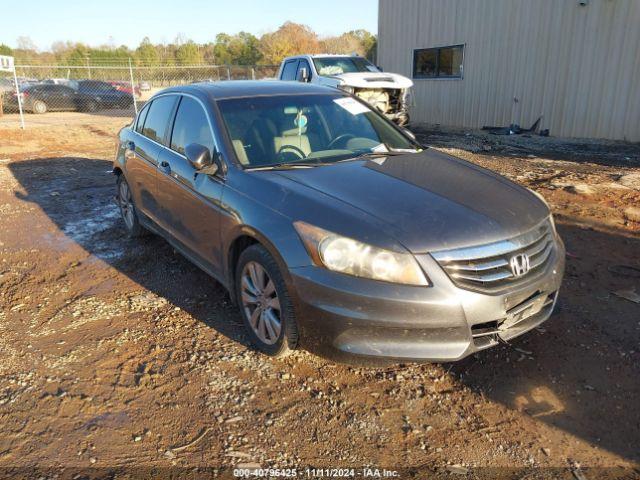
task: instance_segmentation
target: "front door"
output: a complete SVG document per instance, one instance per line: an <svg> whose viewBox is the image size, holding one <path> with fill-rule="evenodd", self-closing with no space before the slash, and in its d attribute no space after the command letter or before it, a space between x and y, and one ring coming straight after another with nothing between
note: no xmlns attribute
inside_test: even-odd
<svg viewBox="0 0 640 480"><path fill-rule="evenodd" d="M190 96L183 96L179 104L170 140L170 150L166 149L160 154L158 169L158 198L161 206L160 223L172 236L190 250L216 274L220 274L222 270L220 237L219 230L221 211L220 203L224 184L222 179L199 173L185 157L185 146L195 143L209 148L212 157L216 149L211 127L206 112L200 102Z"/></svg>

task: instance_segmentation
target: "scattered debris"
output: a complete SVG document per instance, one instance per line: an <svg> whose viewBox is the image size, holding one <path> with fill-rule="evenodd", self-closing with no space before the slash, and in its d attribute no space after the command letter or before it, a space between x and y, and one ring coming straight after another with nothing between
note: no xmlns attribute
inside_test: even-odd
<svg viewBox="0 0 640 480"><path fill-rule="evenodd" d="M572 473L576 480L587 480L587 478L584 474L580 469L581 468L574 468L573 470L572 468Z"/></svg>
<svg viewBox="0 0 640 480"><path fill-rule="evenodd" d="M624 210L624 215L626 219L635 222L640 223L640 208L636 207L629 207Z"/></svg>
<svg viewBox="0 0 640 480"><path fill-rule="evenodd" d="M203 429L199 435L194 439L190 442L184 445L176 447L171 447L170 450L174 452L177 452L182 451L189 448L190 447L195 445L199 442L209 433L210 429L208 426L207 428Z"/></svg>
<svg viewBox="0 0 640 480"><path fill-rule="evenodd" d="M446 469L449 473L457 475L466 475L469 473L469 469L461 465L447 465Z"/></svg>
<svg viewBox="0 0 640 480"><path fill-rule="evenodd" d="M225 452L225 456L235 458L243 458L248 459L246 458L251 458L251 455L248 454L243 452L234 451L230 451L226 453Z"/></svg>
<svg viewBox="0 0 640 480"><path fill-rule="evenodd" d="M523 129L517 124L512 124L508 127L499 127L485 126L481 129L495 135L512 135L531 134L535 134L538 130L543 117L541 115L534 123L531 128L527 129ZM544 136L549 136L549 130L543 130L546 134Z"/></svg>
<svg viewBox="0 0 640 480"><path fill-rule="evenodd" d="M638 294L635 289L627 290L623 290L615 292L613 292L614 295L620 298L628 300L637 304L640 304L640 294Z"/></svg>
<svg viewBox="0 0 640 480"><path fill-rule="evenodd" d="M640 268L632 266L626 265L614 265L607 268L610 273L622 276L634 278L640 278Z"/></svg>
<svg viewBox="0 0 640 480"><path fill-rule="evenodd" d="M226 424L230 424L237 423L243 420L243 417L241 416L237 416L226 420L225 422Z"/></svg>

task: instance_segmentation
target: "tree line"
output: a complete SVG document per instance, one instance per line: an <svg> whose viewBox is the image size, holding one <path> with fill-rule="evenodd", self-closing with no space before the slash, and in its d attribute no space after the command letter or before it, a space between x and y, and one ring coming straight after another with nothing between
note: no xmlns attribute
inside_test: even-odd
<svg viewBox="0 0 640 480"><path fill-rule="evenodd" d="M29 37L19 37L15 50L0 43L0 55L13 55L17 64L41 65L58 64L74 66L93 65L126 65L130 58L136 66L189 65L279 65L284 57L305 53L324 53L347 54L356 53L375 61L377 37L366 30L354 30L335 37L321 38L308 26L291 22L287 22L275 31L264 34L260 38L248 32L241 32L233 35L221 33L216 36L214 41L202 44L195 42L180 35L170 44L155 44L145 37L135 50L125 46L106 45L99 47L91 47L81 43L65 42L55 42L49 51L39 51Z"/></svg>

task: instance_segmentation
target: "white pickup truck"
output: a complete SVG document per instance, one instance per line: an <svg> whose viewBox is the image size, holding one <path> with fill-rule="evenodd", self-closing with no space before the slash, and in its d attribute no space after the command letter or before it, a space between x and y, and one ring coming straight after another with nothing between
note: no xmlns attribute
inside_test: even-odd
<svg viewBox="0 0 640 480"><path fill-rule="evenodd" d="M398 74L382 72L379 68L360 56L338 55L300 55L287 58L283 61L278 74L279 79L285 81L297 81L325 85L341 89L355 95L378 109L390 119L400 126L408 125L410 118L408 109L410 91L413 84L412 80Z"/></svg>

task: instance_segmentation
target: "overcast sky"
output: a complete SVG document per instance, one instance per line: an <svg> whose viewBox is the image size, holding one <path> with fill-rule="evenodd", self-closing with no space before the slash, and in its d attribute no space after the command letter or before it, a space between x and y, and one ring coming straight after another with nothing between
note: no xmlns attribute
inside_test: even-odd
<svg viewBox="0 0 640 480"><path fill-rule="evenodd" d="M171 42L179 33L200 43L212 41L218 32L235 33L243 30L259 35L275 29L288 20L309 25L322 37L362 28L377 33L377 0L145 0L30 0L26 2L6 2L3 7L3 20L0 32L0 42L16 48L19 36L29 36L39 49L49 50L53 42L61 40L85 43L94 46L112 43L117 46L123 44L134 47L147 35L154 43Z"/></svg>

